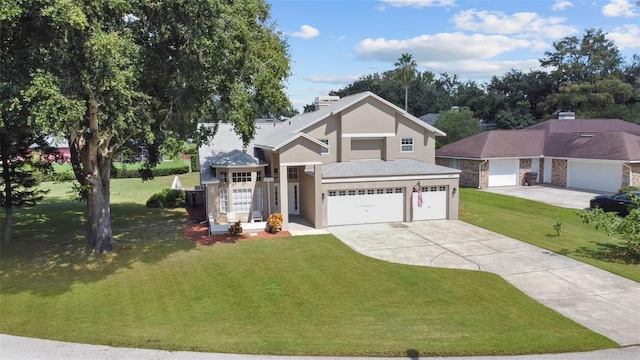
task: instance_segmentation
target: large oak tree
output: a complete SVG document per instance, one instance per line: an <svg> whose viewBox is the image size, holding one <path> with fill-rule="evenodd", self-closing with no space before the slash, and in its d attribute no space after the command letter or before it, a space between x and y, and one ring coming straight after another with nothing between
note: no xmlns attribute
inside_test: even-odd
<svg viewBox="0 0 640 360"><path fill-rule="evenodd" d="M12 43L13 39L3 39L11 46L24 46L37 61L30 71L30 82L24 93L28 103L31 120L44 130L67 138L70 144L76 177L86 192L87 200L88 242L96 252L107 252L113 250L114 243L110 215L110 169L112 161L132 143L160 146L166 131L185 137L194 136L197 121L224 121L233 123L239 135L248 143L254 133L253 118L264 110L283 111L291 107L283 89L290 71L287 44L270 22L269 7L263 0L226 1L220 0L103 0L87 1L55 0L3 0L0 10L0 32L26 26L32 30L29 44Z"/></svg>

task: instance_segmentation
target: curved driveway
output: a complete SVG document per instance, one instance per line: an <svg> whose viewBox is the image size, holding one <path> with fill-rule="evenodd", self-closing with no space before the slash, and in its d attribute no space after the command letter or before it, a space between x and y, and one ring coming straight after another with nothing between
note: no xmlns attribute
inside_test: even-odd
<svg viewBox="0 0 640 360"><path fill-rule="evenodd" d="M438 220L407 223L374 224L331 227L328 231L356 251L367 256L396 263L447 268L488 271L499 275L532 298L590 329L615 341L622 346L640 345L640 284L636 282L555 253L457 220Z"/></svg>

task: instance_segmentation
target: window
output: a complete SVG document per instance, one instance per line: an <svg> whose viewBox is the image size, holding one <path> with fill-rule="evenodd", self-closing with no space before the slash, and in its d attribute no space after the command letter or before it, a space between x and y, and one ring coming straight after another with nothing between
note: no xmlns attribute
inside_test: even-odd
<svg viewBox="0 0 640 360"><path fill-rule="evenodd" d="M449 167L452 168L456 169L460 169L460 159L449 159Z"/></svg>
<svg viewBox="0 0 640 360"><path fill-rule="evenodd" d="M274 168L273 171L273 175L275 179L278 179L279 177L279 168Z"/></svg>
<svg viewBox="0 0 640 360"><path fill-rule="evenodd" d="M257 187L256 192L256 203L255 210L263 211L263 190L261 187Z"/></svg>
<svg viewBox="0 0 640 360"><path fill-rule="evenodd" d="M287 169L287 176L288 180L297 180L298 178L298 168L296 167L291 167Z"/></svg>
<svg viewBox="0 0 640 360"><path fill-rule="evenodd" d="M232 182L236 183L239 182L251 182L251 173L249 172L233 172L232 175Z"/></svg>
<svg viewBox="0 0 640 360"><path fill-rule="evenodd" d="M402 138L401 143L401 152L413 152L414 150L414 143L413 138Z"/></svg>
<svg viewBox="0 0 640 360"><path fill-rule="evenodd" d="M323 154L330 154L329 147L326 148L322 148L320 153ZM329 139L319 139L319 141L329 146Z"/></svg>
<svg viewBox="0 0 640 360"><path fill-rule="evenodd" d="M233 189L233 197L232 201L233 205L233 211L237 213L250 212L251 208L252 196L252 189Z"/></svg>
<svg viewBox="0 0 640 360"><path fill-rule="evenodd" d="M279 204L279 186L275 186L274 189L274 198L275 206L277 207Z"/></svg>
<svg viewBox="0 0 640 360"><path fill-rule="evenodd" d="M224 213L228 212L228 195L227 188L220 188L219 190L220 206L220 210L223 214Z"/></svg>
<svg viewBox="0 0 640 360"><path fill-rule="evenodd" d="M261 171L257 171L256 176L256 181L262 181L262 176Z"/></svg>
<svg viewBox="0 0 640 360"><path fill-rule="evenodd" d="M225 182L226 184L227 180L227 172L219 172L219 178L220 182Z"/></svg>

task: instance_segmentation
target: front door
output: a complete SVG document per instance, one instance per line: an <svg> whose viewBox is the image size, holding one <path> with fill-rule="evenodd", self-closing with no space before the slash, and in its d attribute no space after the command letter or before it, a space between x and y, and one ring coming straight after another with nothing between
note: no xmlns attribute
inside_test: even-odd
<svg viewBox="0 0 640 360"><path fill-rule="evenodd" d="M299 183L288 183L288 213L292 215L300 215L300 202ZM279 184L274 184L274 188L275 202L276 212L281 212L280 201L281 201L280 194L280 188Z"/></svg>

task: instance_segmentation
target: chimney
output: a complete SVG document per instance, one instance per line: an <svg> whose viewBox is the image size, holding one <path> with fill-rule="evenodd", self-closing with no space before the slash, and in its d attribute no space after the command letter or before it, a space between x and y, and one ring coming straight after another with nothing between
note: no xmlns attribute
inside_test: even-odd
<svg viewBox="0 0 640 360"><path fill-rule="evenodd" d="M559 112L558 115L558 120L575 120L575 113L570 111L565 111L563 112Z"/></svg>
<svg viewBox="0 0 640 360"><path fill-rule="evenodd" d="M314 99L314 105L315 111L321 110L319 109L326 106L328 106L333 102L340 100L340 96L319 96Z"/></svg>

